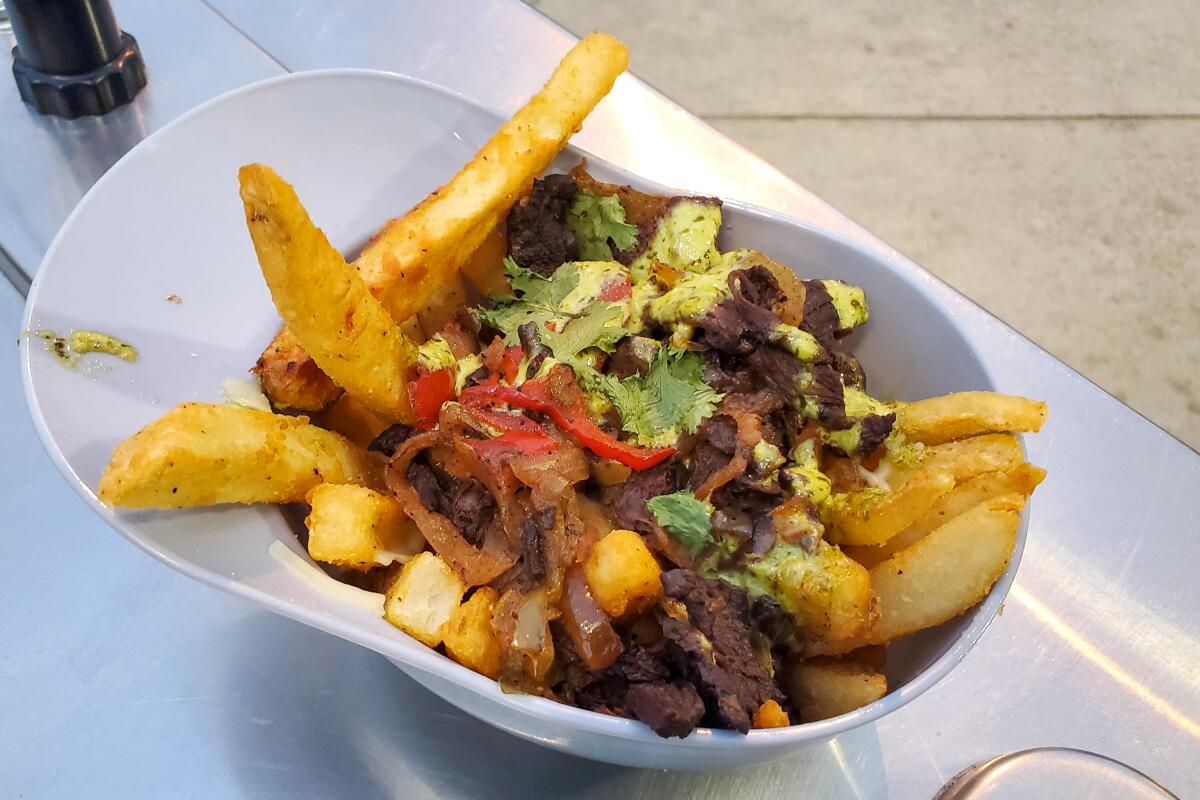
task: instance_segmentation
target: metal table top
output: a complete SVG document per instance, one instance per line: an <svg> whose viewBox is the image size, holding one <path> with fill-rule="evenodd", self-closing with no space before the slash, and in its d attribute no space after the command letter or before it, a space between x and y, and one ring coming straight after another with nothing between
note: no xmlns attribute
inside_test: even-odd
<svg viewBox="0 0 1200 800"><path fill-rule="evenodd" d="M990 356L1000 388L1046 399L1053 413L1044 432L1028 441L1030 458L1051 471L1033 502L1029 544L1006 609L961 666L935 689L895 714L779 763L743 771L690 775L621 769L561 756L492 730L430 695L378 656L202 587L153 562L110 533L61 482L40 450L22 404L12 347L0 353L1 503L7 533L0 610L8 641L0 666L0 795L28 797L538 797L542 796L928 798L956 771L1004 751L1047 744L1094 750L1130 763L1185 798L1200 793L1200 607L1192 566L1200 555L1200 521L1192 497L1200 483L1200 457L814 197L633 78L624 77L575 140L582 146L660 182L774 207L849 235L924 278ZM187 109L229 88L280 72L330 66L369 66L411 74L444 84L506 111L517 108L572 42L568 35L515 0L466 0L441 4L242 0L122 0L117 9L122 25L139 37L151 83L135 104L100 120L59 121L35 117L19 102L12 81L0 78L0 247L31 274L65 216L95 179L135 142ZM21 296L0 280L0 334L14 340L20 320ZM1046 797L1064 797L1061 787L1046 787Z"/></svg>

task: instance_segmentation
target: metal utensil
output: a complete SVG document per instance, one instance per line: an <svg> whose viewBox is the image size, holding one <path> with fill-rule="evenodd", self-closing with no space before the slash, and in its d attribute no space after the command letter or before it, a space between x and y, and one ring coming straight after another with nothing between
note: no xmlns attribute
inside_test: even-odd
<svg viewBox="0 0 1200 800"><path fill-rule="evenodd" d="M1041 798L1060 800L1093 800L1098 797L1116 800L1179 800L1176 796L1149 777L1126 764L1093 752L1063 747L1039 747L1008 753L972 766L955 776L933 800L1037 800Z"/></svg>

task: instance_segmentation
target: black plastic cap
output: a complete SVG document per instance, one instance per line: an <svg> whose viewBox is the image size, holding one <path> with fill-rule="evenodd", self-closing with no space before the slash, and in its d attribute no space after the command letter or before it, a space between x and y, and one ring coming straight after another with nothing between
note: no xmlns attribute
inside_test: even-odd
<svg viewBox="0 0 1200 800"><path fill-rule="evenodd" d="M22 99L42 114L49 114L69 119L90 115L101 115L130 102L146 84L145 68L136 40L130 34L122 32L120 47L112 59L94 71L73 75L59 75L44 72L35 68L22 58L19 46L13 49L13 71Z"/></svg>

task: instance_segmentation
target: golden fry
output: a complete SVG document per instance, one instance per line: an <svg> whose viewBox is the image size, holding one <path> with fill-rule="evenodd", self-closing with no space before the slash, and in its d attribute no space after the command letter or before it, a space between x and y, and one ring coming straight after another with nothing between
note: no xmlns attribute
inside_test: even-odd
<svg viewBox="0 0 1200 800"><path fill-rule="evenodd" d="M913 632L938 625L961 614L982 600L1006 568L1015 544L1025 497L1018 494L1008 494L985 501L952 519L917 542L870 570L871 585L879 600L879 619L867 633L855 640L838 643L820 643L809 651L818 654L842 653L865 645L881 644Z"/></svg>
<svg viewBox="0 0 1200 800"><path fill-rule="evenodd" d="M314 417L314 421L321 426L340 434L356 444L365 448L384 430L389 427L389 423L376 415L348 394L342 394L327 411Z"/></svg>
<svg viewBox="0 0 1200 800"><path fill-rule="evenodd" d="M387 621L429 647L437 647L442 641L442 629L459 607L466 588L459 576L436 554L427 551L418 554L405 564L399 576L387 591L385 596L384 615Z"/></svg>
<svg viewBox="0 0 1200 800"><path fill-rule="evenodd" d="M308 552L314 560L360 570L366 570L398 560L403 561L424 549L425 540L396 500L365 487L343 484L324 483L313 488L305 497L311 509L305 521L309 533Z"/></svg>
<svg viewBox="0 0 1200 800"><path fill-rule="evenodd" d="M187 403L174 408L117 446L99 482L100 501L112 506L132 508L177 508L229 503L282 503L302 501L308 491L321 482L372 484L371 469L365 452L339 435L309 424L306 418L285 416L230 405Z"/></svg>
<svg viewBox="0 0 1200 800"><path fill-rule="evenodd" d="M1049 412L1045 403L1022 397L983 391L966 391L897 405L897 425L910 440L931 444L938 444L983 433L1039 431Z"/></svg>
<svg viewBox="0 0 1200 800"><path fill-rule="evenodd" d="M801 722L811 722L834 717L850 712L877 700L887 694L887 681L884 675L856 661L825 658L817 658L795 663L786 668L784 676L785 690L800 716Z"/></svg>
<svg viewBox="0 0 1200 800"><path fill-rule="evenodd" d="M639 535L633 531L617 529L606 535L594 545L583 567L587 584L597 602L606 613L615 618L644 610L655 602L662 594L661 569L656 559Z"/></svg>
<svg viewBox="0 0 1200 800"><path fill-rule="evenodd" d="M926 448L921 470L941 470L951 473L957 482L962 482L988 472L1010 470L1025 461L1016 437L1008 434L986 434L954 442L950 442Z"/></svg>
<svg viewBox="0 0 1200 800"><path fill-rule="evenodd" d="M288 328L325 374L368 408L387 419L411 419L406 380L416 356L416 347L398 330L392 318L310 218L291 187L267 166L247 165L238 172L247 223L263 273L275 303Z"/></svg>
<svg viewBox="0 0 1200 800"><path fill-rule="evenodd" d="M1030 495L1045 476L1046 472L1039 467L1025 463L1006 471L986 473L957 486L937 502L919 519L907 528L881 545L844 548L850 556L869 569L918 541L930 532L953 518L986 500L1006 494Z"/></svg>
<svg viewBox="0 0 1200 800"><path fill-rule="evenodd" d="M313 413L320 412L336 401L344 393L316 364L287 327L281 329L260 357L253 370L259 377L263 390L276 409Z"/></svg>
<svg viewBox="0 0 1200 800"><path fill-rule="evenodd" d="M414 317L455 273L464 266L498 228L514 202L550 164L595 105L607 94L627 63L627 52L623 44L607 34L595 33L580 41L564 58L542 90L520 109L446 185L435 191L403 217L387 222L353 264L361 277L398 322ZM301 386L281 391L297 408L319 409L323 398ZM281 372L272 362L277 358L268 348L260 361L262 371ZM274 400L280 388L274 381L266 393Z"/></svg>
<svg viewBox="0 0 1200 800"><path fill-rule="evenodd" d="M876 545L886 541L910 525L930 508L940 498L953 489L955 482L954 475L949 471L923 466L892 492L872 488L833 495L829 506L830 519L833 524L828 533L829 540L834 543L848 545Z"/></svg>
<svg viewBox="0 0 1200 800"><path fill-rule="evenodd" d="M488 586L477 588L466 602L459 606L441 630L442 639L448 655L459 663L478 673L494 679L498 677L500 672L502 647L493 627L493 616L499 596L496 590Z"/></svg>

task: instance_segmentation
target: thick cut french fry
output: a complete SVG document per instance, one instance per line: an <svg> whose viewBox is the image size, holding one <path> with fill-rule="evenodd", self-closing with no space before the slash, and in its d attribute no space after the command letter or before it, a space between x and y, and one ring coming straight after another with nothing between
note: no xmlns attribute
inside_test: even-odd
<svg viewBox="0 0 1200 800"><path fill-rule="evenodd" d="M306 418L284 416L231 405L188 403L176 407L117 446L99 482L99 499L108 505L131 508L178 508L228 503L282 503L302 501L308 491L321 482L372 484L371 466L364 451L337 434L309 425Z"/></svg>
<svg viewBox="0 0 1200 800"><path fill-rule="evenodd" d="M828 539L836 544L855 545L876 545L886 541L913 523L944 495L954 488L955 476L949 471L923 465L921 469L911 474L905 482L891 492L875 488L866 489L833 495L828 509L832 525L828 532Z"/></svg>
<svg viewBox="0 0 1200 800"><path fill-rule="evenodd" d="M797 624L800 638L816 641L840 641L860 635L872 626L878 614L876 597L872 591L868 571L841 552L836 546L819 539L811 552L799 546L775 547L764 557L747 565L750 574L768 588Z"/></svg>
<svg viewBox="0 0 1200 800"><path fill-rule="evenodd" d="M918 541L933 530L960 514L986 500L1006 494L1030 495L1045 476L1045 469L1025 463L1006 471L987 473L980 475L957 486L932 506L921 518L882 545L844 548L847 554L869 569Z"/></svg>
<svg viewBox="0 0 1200 800"><path fill-rule="evenodd" d="M1015 545L1025 495L1007 494L983 502L956 517L870 571L872 587L879 599L879 619L872 628L856 640L821 644L808 648L812 654L831 654L846 652L857 647L884 643L913 632L938 625L961 614L983 599L1007 566Z"/></svg>
<svg viewBox="0 0 1200 800"><path fill-rule="evenodd" d="M875 701L887 693L887 682L884 675L857 661L825 658L817 658L793 663L785 668L784 685L789 698L799 714L801 722L812 722L845 714Z"/></svg>
<svg viewBox="0 0 1200 800"><path fill-rule="evenodd" d="M341 434L354 443L365 448L384 430L389 427L389 423L372 412L351 396L342 394L328 410L318 415L314 415L314 421L323 427Z"/></svg>
<svg viewBox="0 0 1200 800"><path fill-rule="evenodd" d="M513 293L503 266L504 258L507 252L507 240L503 226L497 226L484 240L477 250L462 266L462 273L481 296L488 297L502 295L509 295Z"/></svg>
<svg viewBox="0 0 1200 800"><path fill-rule="evenodd" d="M477 589L466 602L459 606L441 629L443 644L451 658L472 670L493 679L497 678L500 672L502 647L493 627L493 616L499 596L495 589L485 586Z"/></svg>
<svg viewBox="0 0 1200 800"><path fill-rule="evenodd" d="M983 433L1039 431L1049 413L1045 403L1022 397L983 391L965 391L898 405L897 410L897 425L909 440L931 444L939 444Z"/></svg>
<svg viewBox="0 0 1200 800"><path fill-rule="evenodd" d="M461 275L455 272L443 285L438 295L429 301L428 305L417 314L416 318L426 340L442 330L445 325L453 318L458 310L465 305L467 298L467 287Z"/></svg>
<svg viewBox="0 0 1200 800"><path fill-rule="evenodd" d="M367 488L354 485L325 483L314 487L307 495L306 499L311 509L305 521L308 532L308 553L314 560L354 569L365 570L399 561L404 561L424 549L426 541L395 499Z"/></svg>
<svg viewBox="0 0 1200 800"><path fill-rule="evenodd" d="M583 566L587 584L597 602L606 613L615 618L642 611L653 604L662 595L661 567L640 536L633 531L617 529L605 536L594 545Z"/></svg>
<svg viewBox="0 0 1200 800"><path fill-rule="evenodd" d="M312 356L317 365L339 386L380 416L390 419L411 419L406 380L416 356L416 347L400 332L392 318L307 214L291 186L268 167L254 163L240 168L239 178L246 219L263 274L279 312L298 343Z"/></svg>
<svg viewBox="0 0 1200 800"><path fill-rule="evenodd" d="M988 472L1010 470L1025 461L1016 437L1008 434L986 434L958 441L951 442L926 448L924 459L921 466L922 470L941 470L952 473L956 482L962 482Z"/></svg>
<svg viewBox="0 0 1200 800"><path fill-rule="evenodd" d="M328 407L342 394L342 390L322 371L303 348L287 327L281 329L260 357L253 371L258 374L263 390L276 409L313 413L319 412Z"/></svg>
<svg viewBox="0 0 1200 800"><path fill-rule="evenodd" d="M459 607L466 588L459 576L436 554L426 551L417 555L406 563L395 581L388 589L385 596L384 615L387 621L429 647L436 647L441 643L443 626L450 620Z"/></svg>
<svg viewBox="0 0 1200 800"><path fill-rule="evenodd" d="M475 251L533 179L548 166L594 107L609 91L629 60L623 44L607 34L598 33L588 36L567 53L541 91L519 110L445 186L441 187L403 217L388 224L356 264L361 275L377 292L396 319L407 319L425 306L429 298Z"/></svg>
<svg viewBox="0 0 1200 800"><path fill-rule="evenodd" d="M596 33L585 38L566 55L544 87L498 131L452 179L402 217L388 222L365 248L353 265L371 290L398 322L413 318L457 271L464 266L498 227L513 204L539 174L546 169L595 105L607 94L629 58L625 46L608 34ZM308 397L297 387L286 394L297 408L322 409L319 396ZM269 362L274 358L269 348L261 358L269 363L259 368L281 373Z"/></svg>

